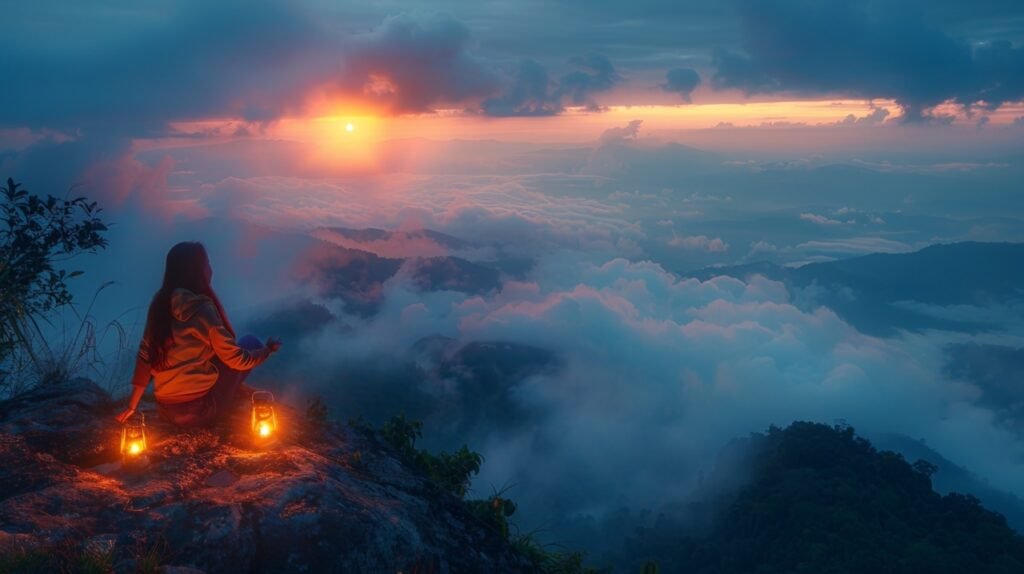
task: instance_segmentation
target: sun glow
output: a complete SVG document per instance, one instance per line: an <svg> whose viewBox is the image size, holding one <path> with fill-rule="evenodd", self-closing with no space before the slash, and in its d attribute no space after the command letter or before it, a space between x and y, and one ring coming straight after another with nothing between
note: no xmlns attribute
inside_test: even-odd
<svg viewBox="0 0 1024 574"><path fill-rule="evenodd" d="M430 147L429 142L485 140L521 143L567 145L592 144L607 130L640 119L643 123L637 141L679 141L706 149L737 150L775 150L784 144L790 149L818 149L862 138L865 132L846 128L877 128L900 125L901 110L895 102L887 100L824 99L791 101L737 101L697 103L686 105L610 105L599 112L572 106L555 117L489 117L459 109L439 109L429 113L396 116L355 101L324 98L300 116L283 117L262 124L229 118L198 120L171 124L173 136L132 142L136 152L200 145L229 144L245 140L281 143L284 154L275 152L272 168L311 177L363 176L391 172L413 173L445 153L443 146ZM1024 111L1024 104L1006 104L990 115L989 128L1011 125ZM978 119L964 118L956 106L944 105L934 109L937 114L957 115L953 124L974 127ZM259 153L251 153L254 164L264 163ZM889 112L877 117L879 107ZM895 129L877 133L899 134Z"/></svg>
<svg viewBox="0 0 1024 574"><path fill-rule="evenodd" d="M371 115L332 116L301 118L285 118L278 121L272 129L271 137L305 143L310 146L306 161L313 170L333 172L356 172L363 173L377 171L380 162L378 145L381 140L388 139L388 135L381 129L382 123L380 119Z"/></svg>

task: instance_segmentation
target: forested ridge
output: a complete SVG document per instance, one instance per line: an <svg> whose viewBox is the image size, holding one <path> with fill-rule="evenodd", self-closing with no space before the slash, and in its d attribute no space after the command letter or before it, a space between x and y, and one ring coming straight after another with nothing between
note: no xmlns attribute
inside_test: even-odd
<svg viewBox="0 0 1024 574"><path fill-rule="evenodd" d="M715 495L703 503L713 509L711 523L699 533L678 526L666 516L651 528L642 529L630 540L630 554L657 561L662 572L697 572L710 574L857 573L897 574L924 573L1024 573L1024 538L1016 534L1001 515L983 508L975 497L953 493L943 496L933 490L930 478L936 467L922 460L911 464L896 453L877 450L850 427L797 422L784 429L773 427L750 438L750 481L732 493Z"/></svg>

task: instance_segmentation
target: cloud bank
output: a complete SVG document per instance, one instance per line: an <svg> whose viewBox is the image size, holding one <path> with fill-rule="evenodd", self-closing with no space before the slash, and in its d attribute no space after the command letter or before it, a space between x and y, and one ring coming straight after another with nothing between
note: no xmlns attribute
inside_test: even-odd
<svg viewBox="0 0 1024 574"><path fill-rule="evenodd" d="M782 92L801 94L841 94L869 99L886 98L897 100L908 120L922 120L936 106L950 99L964 107L978 106L989 110L1024 97L1024 48L1001 39L974 45L931 24L924 9L915 3L896 3L865 0L819 3L802 0L736 1L743 37L741 50L719 50L714 57L713 85L721 89L738 89L750 94Z"/></svg>

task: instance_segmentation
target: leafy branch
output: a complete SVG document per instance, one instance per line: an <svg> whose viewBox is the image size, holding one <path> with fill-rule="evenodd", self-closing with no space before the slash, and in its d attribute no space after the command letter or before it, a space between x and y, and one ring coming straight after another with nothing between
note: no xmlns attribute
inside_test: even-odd
<svg viewBox="0 0 1024 574"><path fill-rule="evenodd" d="M72 297L66 282L81 275L83 271L58 269L57 265L67 261L82 253L94 252L107 246L106 240L101 234L108 229L99 216L101 211L96 202L82 197L62 200L49 195L44 199L29 192L10 178L0 190L0 362L17 349L23 349L35 364L39 362L32 348L31 333L40 331L39 320L45 320L46 314L54 309L72 303Z"/></svg>

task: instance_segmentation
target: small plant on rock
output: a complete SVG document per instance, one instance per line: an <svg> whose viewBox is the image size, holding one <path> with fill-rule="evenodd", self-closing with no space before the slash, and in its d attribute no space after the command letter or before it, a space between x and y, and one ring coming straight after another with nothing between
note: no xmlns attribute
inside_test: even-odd
<svg viewBox="0 0 1024 574"><path fill-rule="evenodd" d="M471 512L479 519L501 533L503 538L508 539L510 535L509 519L517 509L517 505L510 499L503 497L504 491L496 493L487 499L469 500L467 504Z"/></svg>
<svg viewBox="0 0 1024 574"><path fill-rule="evenodd" d="M147 540L139 540L136 545L135 553L135 569L138 574L158 574L164 571L163 567L172 555L166 536L160 535L151 541Z"/></svg>
<svg viewBox="0 0 1024 574"><path fill-rule="evenodd" d="M416 441L422 436L422 422L408 419L403 414L390 418L381 428L380 433L385 442L398 451L402 458L411 461L416 458L417 452L415 448Z"/></svg>
<svg viewBox="0 0 1024 574"><path fill-rule="evenodd" d="M326 405L319 396L307 401L306 419L311 426L316 430L321 430L327 425L328 419L328 409Z"/></svg>

